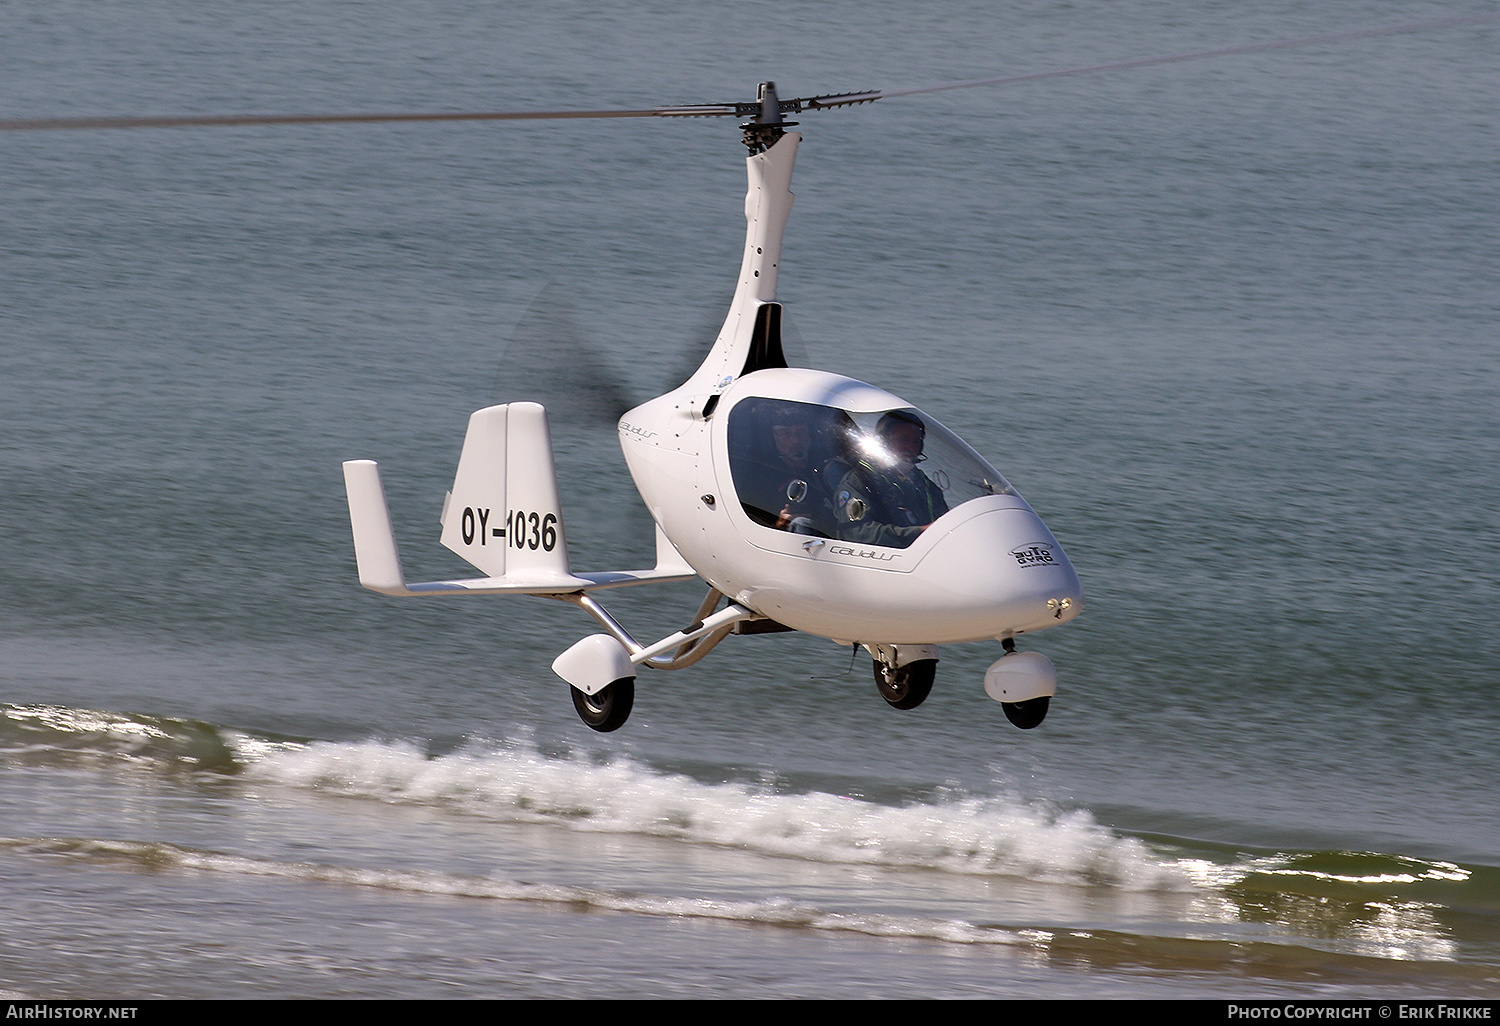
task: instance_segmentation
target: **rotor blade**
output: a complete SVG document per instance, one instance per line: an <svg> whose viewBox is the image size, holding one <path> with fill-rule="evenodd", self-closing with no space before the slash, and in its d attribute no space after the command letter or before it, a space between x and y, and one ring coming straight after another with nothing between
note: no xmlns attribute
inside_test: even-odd
<svg viewBox="0 0 1500 1026"><path fill-rule="evenodd" d="M401 113L282 115L237 115L0 119L0 131L106 129L357 123L536 120L671 117L760 117L760 104L732 102L611 110ZM1500 18L1500 12L1301 37L1055 70L968 80L897 90L873 90L779 100L780 113L794 113L862 104L880 99L978 87L1004 85L1084 74L1202 60L1217 57L1303 47L1346 40L1402 34L1485 23Z"/></svg>
<svg viewBox="0 0 1500 1026"><path fill-rule="evenodd" d="M232 115L121 117L76 117L21 119L0 119L1 131L152 128L354 123L532 120L608 118L736 116L737 104L711 104L627 110L395 113L284 115Z"/></svg>
<svg viewBox="0 0 1500 1026"><path fill-rule="evenodd" d="M806 109L861 103L886 98L985 86L1003 85L1106 71L1128 69L1208 59L1216 57L1297 48L1353 39L1412 33L1449 27L1478 24L1500 18L1500 14L1484 14L1378 28L1357 30L1151 57L1079 67L963 81L899 90L884 90L861 94L848 94L844 97L817 97L802 101Z"/></svg>

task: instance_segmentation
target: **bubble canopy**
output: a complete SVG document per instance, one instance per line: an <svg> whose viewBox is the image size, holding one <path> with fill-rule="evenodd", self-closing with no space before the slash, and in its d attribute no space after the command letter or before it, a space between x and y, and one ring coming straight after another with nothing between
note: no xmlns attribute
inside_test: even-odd
<svg viewBox="0 0 1500 1026"><path fill-rule="evenodd" d="M727 445L731 475L741 507L750 519L764 528L905 549L936 519L963 503L985 496L1016 494L998 470L935 419L910 406L894 405L884 409L857 409L765 396L745 396L728 414Z"/></svg>

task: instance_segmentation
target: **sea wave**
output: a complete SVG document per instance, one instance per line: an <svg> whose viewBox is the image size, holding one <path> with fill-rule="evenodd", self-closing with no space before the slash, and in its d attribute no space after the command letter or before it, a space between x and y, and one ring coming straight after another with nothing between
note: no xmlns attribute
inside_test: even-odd
<svg viewBox="0 0 1500 1026"><path fill-rule="evenodd" d="M39 704L25 705L0 705L0 752L11 758L34 763L88 762L113 764L126 763L157 771L236 773L242 768L231 735L212 724L189 719Z"/></svg>
<svg viewBox="0 0 1500 1026"><path fill-rule="evenodd" d="M575 832L648 836L821 864L913 869L1065 887L1095 900L1143 894L1172 904L1181 922L1268 942L1322 945L1393 960L1490 961L1493 945L1490 925L1500 917L1500 869L1382 852L1252 850L1180 839L1135 837L1097 821L1091 812L1008 795L937 793L897 802L837 793L814 786L699 779L620 756L602 760L547 754L526 743L482 743L436 755L409 741L331 742L252 734L191 720L51 706L0 705L0 753L24 763L128 766L148 773L229 775L250 786L431 809L502 823L543 824ZM300 865L156 845L96 840L67 842L76 857L109 858L149 865L289 876L448 894L568 903L642 913L693 915L980 943L1026 943L1026 927L870 916L802 907L779 899L751 902L637 894L402 870Z"/></svg>
<svg viewBox="0 0 1500 1026"><path fill-rule="evenodd" d="M203 872L265 877L434 895L554 904L580 909L728 921L880 936L940 940L954 943L1034 946L1052 940L1051 931L973 924L959 920L828 910L778 897L748 901L652 894L430 871L401 870L273 860L191 848L170 843L88 838L3 838L0 849L16 854L58 857L83 863L124 867L153 872Z"/></svg>
<svg viewBox="0 0 1500 1026"><path fill-rule="evenodd" d="M1184 890L1193 886L1187 876L1151 852L1145 842L1108 830L1084 810L1060 810L1007 798L965 797L895 806L825 792L785 793L741 783L706 783L617 758L605 763L551 757L523 747L462 751L431 758L413 745L395 742L318 743L261 752L246 759L245 772L255 778L335 794L394 802L439 805L500 820L557 823L582 831L648 834L823 862L930 868L965 874L1017 876L1057 883L1111 886L1134 890Z"/></svg>
<svg viewBox="0 0 1500 1026"><path fill-rule="evenodd" d="M1376 908L1368 931L1386 938L1353 936L1341 941L1315 931L1294 936L1215 930L1205 923L1164 934L1148 927L1143 931L970 922L961 919L833 909L781 897L747 900L649 893L448 872L288 861L201 849L157 841L49 837L45 838L0 838L0 852L152 873L223 874L448 897L530 903L580 911L603 911L1002 948L1071 965L1122 968L1134 972L1197 972L1208 966L1236 965L1251 978L1307 979L1325 987L1384 983L1400 987L1415 979L1443 979L1454 995L1490 993L1495 981L1493 966L1452 959L1451 943L1432 935L1432 923L1403 922L1400 909ZM1405 934L1408 942L1394 946L1391 938Z"/></svg>

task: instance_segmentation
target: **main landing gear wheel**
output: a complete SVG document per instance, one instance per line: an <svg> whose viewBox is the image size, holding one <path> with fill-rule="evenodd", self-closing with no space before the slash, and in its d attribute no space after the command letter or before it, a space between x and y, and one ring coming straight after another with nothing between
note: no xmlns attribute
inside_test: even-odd
<svg viewBox="0 0 1500 1026"><path fill-rule="evenodd" d="M576 711L585 724L598 732L611 732L622 726L628 718L633 707L635 677L627 677L614 681L591 696L576 687L570 689Z"/></svg>
<svg viewBox="0 0 1500 1026"><path fill-rule="evenodd" d="M1031 729L1041 724L1047 713L1051 697L1044 696L1038 698L1012 703L1001 703L1003 711L1012 724L1021 729Z"/></svg>
<svg viewBox="0 0 1500 1026"><path fill-rule="evenodd" d="M878 660L874 661L874 674L879 692L884 700L894 708L906 710L916 708L928 697L934 683L938 659L924 659L912 662L898 668L891 667Z"/></svg>

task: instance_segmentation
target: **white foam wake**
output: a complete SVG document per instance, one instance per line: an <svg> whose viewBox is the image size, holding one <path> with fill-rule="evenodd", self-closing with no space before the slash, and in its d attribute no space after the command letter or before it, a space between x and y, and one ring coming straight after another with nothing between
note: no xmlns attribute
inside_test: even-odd
<svg viewBox="0 0 1500 1026"><path fill-rule="evenodd" d="M261 779L343 795L394 802L438 805L499 820L561 824L575 830L656 835L822 862L934 868L956 873L1017 876L1068 884L1108 885L1133 890L1187 888L1188 879L1166 860L1154 856L1143 842L1111 832L1082 811L1061 812L1011 799L974 797L896 807L822 792L786 794L738 783L710 784L644 767L622 757L605 764L549 757L524 748L466 751L431 758L410 745L395 743L318 743L292 748L279 747L246 754L247 772Z"/></svg>

